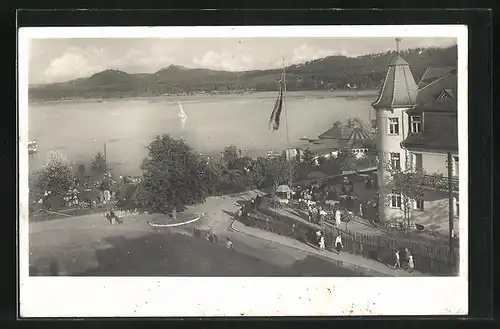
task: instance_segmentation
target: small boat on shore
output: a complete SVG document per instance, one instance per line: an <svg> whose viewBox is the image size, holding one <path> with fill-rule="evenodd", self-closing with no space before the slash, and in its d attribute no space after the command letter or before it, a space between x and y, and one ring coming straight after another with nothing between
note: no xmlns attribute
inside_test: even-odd
<svg viewBox="0 0 500 329"><path fill-rule="evenodd" d="M28 143L28 154L34 154L38 151L37 150L38 145L36 140L30 140Z"/></svg>

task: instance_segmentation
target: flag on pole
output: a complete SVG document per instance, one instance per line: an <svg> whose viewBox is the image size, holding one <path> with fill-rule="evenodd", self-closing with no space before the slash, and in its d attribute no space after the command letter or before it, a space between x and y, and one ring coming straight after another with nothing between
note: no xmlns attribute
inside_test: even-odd
<svg viewBox="0 0 500 329"><path fill-rule="evenodd" d="M280 88L277 100L276 101L275 105L270 117L269 124L269 129L273 129L271 130L276 131L279 129L280 120L280 116L282 111L283 105L283 79L281 79L280 82Z"/></svg>

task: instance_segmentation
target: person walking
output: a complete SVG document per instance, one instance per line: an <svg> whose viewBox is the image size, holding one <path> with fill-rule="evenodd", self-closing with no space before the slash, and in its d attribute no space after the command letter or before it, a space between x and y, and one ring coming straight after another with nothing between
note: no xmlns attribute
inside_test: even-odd
<svg viewBox="0 0 500 329"><path fill-rule="evenodd" d="M337 227L340 227L341 223L341 213L339 209L337 209L339 208L335 209L335 223Z"/></svg>
<svg viewBox="0 0 500 329"><path fill-rule="evenodd" d="M233 244L230 238L228 237L226 237L226 248L229 249L233 249Z"/></svg>
<svg viewBox="0 0 500 329"><path fill-rule="evenodd" d="M396 251L394 255L395 259L395 263L394 268L401 268L400 259L399 250L396 250Z"/></svg>
<svg viewBox="0 0 500 329"><path fill-rule="evenodd" d="M404 251L404 268L408 268L409 259L410 257L410 252L408 248L405 248Z"/></svg>
<svg viewBox="0 0 500 329"><path fill-rule="evenodd" d="M320 226L324 226L325 217L327 216L327 212L321 208L320 207L319 216L319 224Z"/></svg>
<svg viewBox="0 0 500 329"><path fill-rule="evenodd" d="M325 241L324 234L321 234L319 243L319 247L320 251L324 251L325 249Z"/></svg>
<svg viewBox="0 0 500 329"><path fill-rule="evenodd" d="M338 254L340 255L341 251L342 251L343 247L341 236L342 235L338 235L335 241L335 246Z"/></svg>
<svg viewBox="0 0 500 329"><path fill-rule="evenodd" d="M413 257L410 253L408 261L408 270L410 273L413 272L414 268L414 262Z"/></svg>

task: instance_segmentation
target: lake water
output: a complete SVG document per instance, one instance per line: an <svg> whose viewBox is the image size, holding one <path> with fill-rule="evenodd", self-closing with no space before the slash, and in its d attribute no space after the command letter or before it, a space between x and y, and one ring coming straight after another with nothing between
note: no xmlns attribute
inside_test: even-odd
<svg viewBox="0 0 500 329"><path fill-rule="evenodd" d="M74 163L89 163L92 157L106 145L108 164L118 172L125 174L138 174L141 161L147 154L146 147L157 134L167 133L176 138L182 138L197 151L206 154L217 154L226 145L235 145L251 156L265 155L269 148L280 152L287 147L286 128L286 112L282 113L280 130L276 132L269 131L268 123L277 95L275 91L262 93L214 96L201 95L177 97L137 98L133 99L89 100L30 103L29 108L29 135L38 141L38 153L30 157L30 171L38 169L44 162L49 151L56 150L66 155ZM300 140L303 135L313 139L332 126L332 122L352 117L358 117L367 122L376 115L370 105L376 99L376 91L357 92L357 98L353 98L355 92L345 91L342 92L291 92L287 94L286 107L288 114L289 139L291 147L307 147L306 142ZM182 126L179 116L179 99L188 117L187 121Z"/></svg>

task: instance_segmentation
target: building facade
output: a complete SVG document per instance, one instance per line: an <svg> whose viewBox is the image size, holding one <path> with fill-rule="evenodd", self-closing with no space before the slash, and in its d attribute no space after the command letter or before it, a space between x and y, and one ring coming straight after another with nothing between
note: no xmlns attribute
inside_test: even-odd
<svg viewBox="0 0 500 329"><path fill-rule="evenodd" d="M377 129L376 146L378 161L379 210L379 220L389 220L403 216L401 198L392 198L392 191L387 191L386 187L391 179L391 172L395 170L405 171L409 159L408 152L402 148L401 144L407 135L408 117L407 111L415 106L418 92L418 88L408 63L398 55L389 65L387 73L380 93L378 98L372 105L376 112L376 121Z"/></svg>
<svg viewBox="0 0 500 329"><path fill-rule="evenodd" d="M451 68L428 69L417 86L408 63L398 55L389 65L386 77L378 98L372 105L377 114L376 119L377 132L376 145L379 162L378 172L379 194L379 219L384 220L403 219L405 207L402 201L402 196L394 191L389 191L385 187L391 179L391 172L397 171L420 170L430 174L439 174L443 176L442 188L431 188L418 200L411 200L409 211L413 222L429 224L447 220L449 215L449 199L447 191L448 167L448 156L451 155L455 199L453 209L457 216L459 212L458 187L458 178L459 172L456 93L457 82L455 69Z"/></svg>
<svg viewBox="0 0 500 329"><path fill-rule="evenodd" d="M424 194L411 215L415 222L449 222L450 201L454 224L454 231L457 232L460 205L458 195L459 170L457 104L457 80L456 69L443 69L439 71L442 75L431 74L435 78L427 83L421 82L417 102L417 106L407 112L409 116L409 134L402 143L402 147L410 154L411 164L414 168L423 170L428 173L443 175L442 183L439 188ZM452 192L450 200L448 181L451 179ZM428 70L423 78L430 75Z"/></svg>

